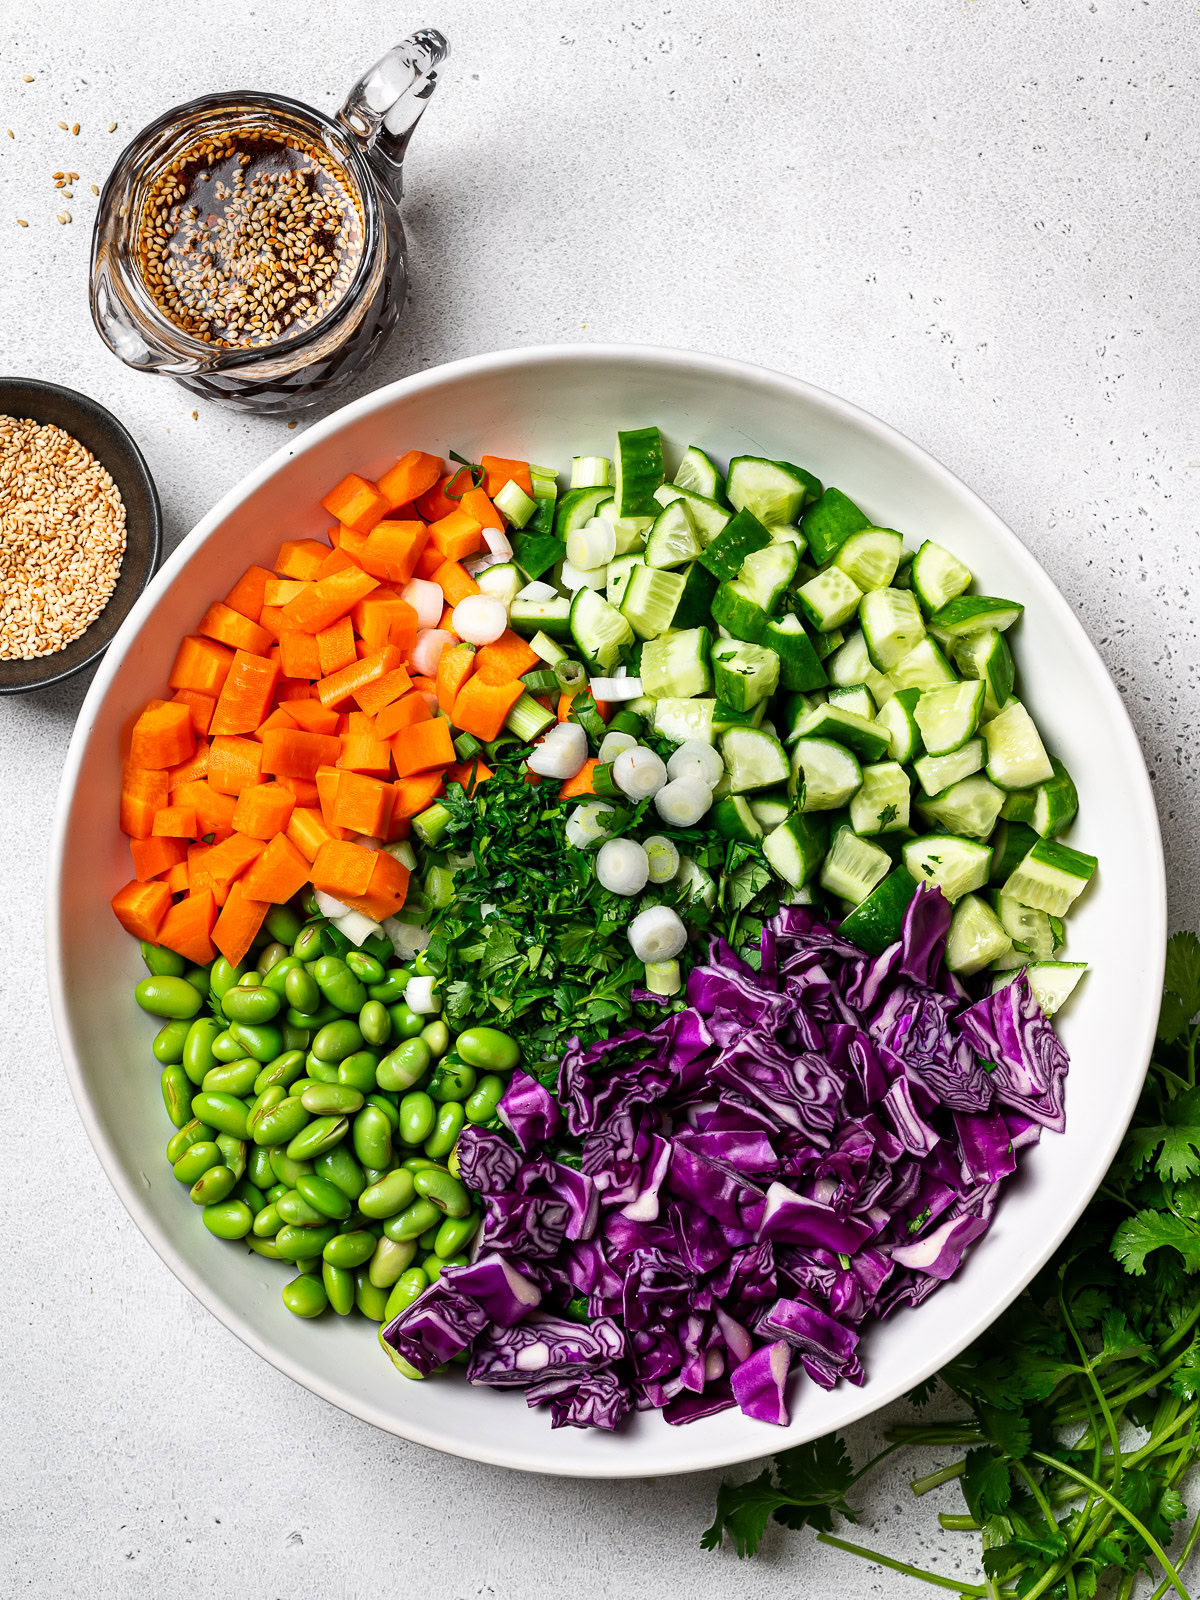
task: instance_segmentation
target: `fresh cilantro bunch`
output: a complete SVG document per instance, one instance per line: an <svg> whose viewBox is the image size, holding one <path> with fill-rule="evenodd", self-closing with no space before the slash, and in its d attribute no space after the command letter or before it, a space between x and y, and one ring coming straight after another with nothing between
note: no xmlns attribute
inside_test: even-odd
<svg viewBox="0 0 1200 1600"><path fill-rule="evenodd" d="M837 1434L783 1453L749 1483L723 1485L703 1546L716 1549L727 1537L741 1556L756 1553L771 1517L789 1527L812 1526L821 1541L945 1589L990 1600L1089 1600L1098 1593L1129 1600L1139 1583L1158 1600L1170 1591L1188 1600L1180 1573L1200 1536L1200 1517L1189 1518L1183 1494L1188 1473L1200 1460L1200 1183L1200 1100L1196 1057L1200 1034L1200 941L1188 932L1170 939L1156 1049L1130 1130L1098 1193L1054 1258L991 1329L940 1373L941 1386L956 1403L950 1420L891 1429L888 1446L856 1471ZM938 1516L942 1528L970 1532L980 1539L983 1579L970 1585L833 1536L834 1516L857 1520L846 1496L885 1456L915 1448L966 1451L912 1482L916 1494L959 1480L966 1510ZM909 1396L919 1406L929 1401L932 1383Z"/></svg>

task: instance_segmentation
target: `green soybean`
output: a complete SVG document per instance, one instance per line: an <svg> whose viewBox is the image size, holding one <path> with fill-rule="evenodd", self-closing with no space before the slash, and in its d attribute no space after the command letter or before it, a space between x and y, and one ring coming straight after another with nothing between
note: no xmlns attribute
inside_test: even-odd
<svg viewBox="0 0 1200 1600"><path fill-rule="evenodd" d="M300 1176L297 1182L297 1190L308 1205L322 1216L333 1221L341 1222L349 1218L353 1209L352 1202L338 1186L315 1173Z"/></svg>
<svg viewBox="0 0 1200 1600"><path fill-rule="evenodd" d="M399 1136L403 1143L412 1146L422 1144L429 1136L435 1125L436 1109L432 1098L422 1090L405 1094L399 1105Z"/></svg>
<svg viewBox="0 0 1200 1600"><path fill-rule="evenodd" d="M321 930L319 926L313 925L301 929L293 943L293 954L303 961L307 962L317 959L322 952Z"/></svg>
<svg viewBox="0 0 1200 1600"><path fill-rule="evenodd" d="M256 970L260 979L264 978L274 967L289 956L289 949L278 941L274 941L262 949L256 962Z"/></svg>
<svg viewBox="0 0 1200 1600"><path fill-rule="evenodd" d="M379 1046L385 1045L390 1037L392 1030L391 1018L386 1007L379 1002L368 1000L361 1009L358 1016L358 1026L365 1041L370 1045Z"/></svg>
<svg viewBox="0 0 1200 1600"><path fill-rule="evenodd" d="M418 1195L432 1202L443 1214L455 1218L466 1217L471 1209L470 1196L464 1185L447 1171L432 1168L414 1173L414 1185Z"/></svg>
<svg viewBox="0 0 1200 1600"><path fill-rule="evenodd" d="M205 1206L221 1202L230 1196L237 1182L236 1175L228 1166L221 1164L209 1168L195 1181L190 1190L190 1198L196 1205Z"/></svg>
<svg viewBox="0 0 1200 1600"><path fill-rule="evenodd" d="M315 1116L350 1115L360 1110L364 1103L364 1097L360 1091L337 1084L323 1084L317 1083L303 1092L301 1099L305 1109Z"/></svg>
<svg viewBox="0 0 1200 1600"><path fill-rule="evenodd" d="M369 1320L380 1323L384 1320L388 1298L388 1289L377 1287L370 1281L369 1272L365 1266L355 1271L355 1302L360 1314Z"/></svg>
<svg viewBox="0 0 1200 1600"><path fill-rule="evenodd" d="M283 1052L283 1038L280 1028L267 1023L256 1024L241 1022L232 1022L228 1031L243 1048L242 1053L251 1055L262 1064L268 1063Z"/></svg>
<svg viewBox="0 0 1200 1600"><path fill-rule="evenodd" d="M140 953L149 973L155 976L182 976L186 970L187 964L184 958L174 951L142 940L140 946Z"/></svg>
<svg viewBox="0 0 1200 1600"><path fill-rule="evenodd" d="M398 1106L399 1095L376 1092L366 1097L365 1102L368 1106L373 1106L384 1114L388 1121L393 1134L397 1131L399 1124Z"/></svg>
<svg viewBox="0 0 1200 1600"><path fill-rule="evenodd" d="M251 1057L246 1057L230 1063L218 1063L205 1074L201 1087L206 1091L224 1092L243 1098L251 1094L259 1071L259 1064Z"/></svg>
<svg viewBox="0 0 1200 1600"><path fill-rule="evenodd" d="M270 1023L283 1007L280 996L270 988L255 986L237 986L227 991L221 1001L222 1012L231 1022L255 1025Z"/></svg>
<svg viewBox="0 0 1200 1600"><path fill-rule="evenodd" d="M295 1261L318 1258L325 1245L334 1237L336 1231L332 1226L318 1227L301 1227L285 1223L274 1237L275 1246L282 1258Z"/></svg>
<svg viewBox="0 0 1200 1600"><path fill-rule="evenodd" d="M328 1062L319 1060L310 1051L306 1057L306 1073L313 1081L321 1083L336 1083L338 1078L338 1064L332 1061Z"/></svg>
<svg viewBox="0 0 1200 1600"><path fill-rule="evenodd" d="M300 1175L313 1171L311 1162L295 1160L288 1156L283 1148L273 1147L271 1151L271 1166L278 1180L293 1189Z"/></svg>
<svg viewBox="0 0 1200 1600"><path fill-rule="evenodd" d="M250 1250L261 1257L273 1260L283 1260L272 1238L268 1237L255 1237L251 1235L244 1240Z"/></svg>
<svg viewBox="0 0 1200 1600"><path fill-rule="evenodd" d="M365 984L370 985L379 983L384 980L385 970L381 963L372 956L361 950L352 950L344 956L345 963L351 972Z"/></svg>
<svg viewBox="0 0 1200 1600"><path fill-rule="evenodd" d="M176 1128L181 1128L189 1121L192 1114L190 1103L193 1086L180 1064L169 1064L163 1068L160 1078L160 1086L164 1104L169 1118Z"/></svg>
<svg viewBox="0 0 1200 1600"><path fill-rule="evenodd" d="M258 1071L253 1086L256 1094L261 1094L263 1090L269 1086L276 1085L287 1087L300 1077L304 1069L304 1052L298 1049L291 1049L284 1052Z"/></svg>
<svg viewBox="0 0 1200 1600"><path fill-rule="evenodd" d="M166 1023L155 1036L152 1045L152 1055L162 1065L182 1064L184 1046L190 1024L185 1020L173 1020Z"/></svg>
<svg viewBox="0 0 1200 1600"><path fill-rule="evenodd" d="M211 1041L210 1052L214 1062L228 1062L243 1058L247 1052L229 1030L225 1029L218 1033Z"/></svg>
<svg viewBox="0 0 1200 1600"><path fill-rule="evenodd" d="M267 1204L253 1217L252 1232L256 1237L267 1238L274 1237L280 1230L283 1225L283 1218L278 1214L277 1203L273 1201Z"/></svg>
<svg viewBox="0 0 1200 1600"><path fill-rule="evenodd" d="M420 1267L409 1267L401 1275L390 1292L385 1309L385 1319L391 1321L414 1302L428 1286L429 1279Z"/></svg>
<svg viewBox="0 0 1200 1600"><path fill-rule="evenodd" d="M139 981L135 988L135 998L140 1008L152 1015L175 1020L186 1020L194 1017L203 1004L203 997L197 989L180 976L150 976Z"/></svg>
<svg viewBox="0 0 1200 1600"><path fill-rule="evenodd" d="M345 1013L356 1015L367 1001L366 987L338 956L325 955L318 958L313 971L313 975L325 999Z"/></svg>
<svg viewBox="0 0 1200 1600"><path fill-rule="evenodd" d="M356 1202L366 1188L366 1180L360 1165L351 1152L342 1144L318 1156L313 1165L315 1173L337 1187L352 1202Z"/></svg>
<svg viewBox="0 0 1200 1600"><path fill-rule="evenodd" d="M286 1005L286 980L288 973L294 970L303 970L303 965L296 956L286 953L268 969L260 974L262 986L281 998L282 1003Z"/></svg>
<svg viewBox="0 0 1200 1600"><path fill-rule="evenodd" d="M200 992L206 1000L209 995L209 966L192 965L187 967L182 976Z"/></svg>
<svg viewBox="0 0 1200 1600"><path fill-rule="evenodd" d="M324 1214L309 1204L298 1190L291 1190L274 1203L278 1214L284 1223L304 1227L323 1226L328 1220Z"/></svg>
<svg viewBox="0 0 1200 1600"><path fill-rule="evenodd" d="M287 1156L293 1160L310 1160L339 1142L349 1130L350 1124L346 1116L325 1116L313 1120L290 1140L287 1147Z"/></svg>
<svg viewBox="0 0 1200 1600"><path fill-rule="evenodd" d="M314 1318L322 1314L328 1305L328 1296L320 1278L302 1273L285 1285L281 1292L283 1303L294 1315L305 1318Z"/></svg>
<svg viewBox="0 0 1200 1600"><path fill-rule="evenodd" d="M349 1017L326 1023L316 1034L312 1042L311 1051L319 1060L336 1063L361 1050L364 1043L364 1037L357 1023Z"/></svg>
<svg viewBox="0 0 1200 1600"><path fill-rule="evenodd" d="M426 1230L416 1241L419 1251L426 1254L432 1252L440 1226L435 1224Z"/></svg>
<svg viewBox="0 0 1200 1600"><path fill-rule="evenodd" d="M457 1037L455 1048L457 1053L467 1064L480 1070L492 1072L508 1072L517 1066L521 1058L520 1047L508 1034L488 1026L479 1025L468 1028Z"/></svg>
<svg viewBox="0 0 1200 1600"><path fill-rule="evenodd" d="M344 1087L356 1089L363 1095L369 1094L375 1089L377 1080L377 1057L372 1051L364 1050L353 1053L338 1064L338 1083Z"/></svg>
<svg viewBox="0 0 1200 1600"><path fill-rule="evenodd" d="M286 1183L279 1182L270 1163L270 1152L266 1152L268 1159L268 1166L270 1170L270 1178L265 1193L265 1198L269 1204L275 1204L282 1195L288 1192L290 1186Z"/></svg>
<svg viewBox="0 0 1200 1600"><path fill-rule="evenodd" d="M177 1180L190 1186L196 1182L206 1171L223 1163L224 1158L220 1149L214 1141L202 1140L195 1143L180 1156L173 1165L173 1174Z"/></svg>
<svg viewBox="0 0 1200 1600"><path fill-rule="evenodd" d="M386 1168L390 1164L392 1149L392 1127L386 1114L375 1105L365 1105L354 1118L352 1136L354 1152L359 1161L366 1167Z"/></svg>
<svg viewBox="0 0 1200 1600"><path fill-rule="evenodd" d="M439 1018L433 1022L425 1023L420 1032L420 1036L427 1044L435 1057L439 1057L445 1054L450 1047L451 1037L449 1030L445 1022Z"/></svg>
<svg viewBox="0 0 1200 1600"><path fill-rule="evenodd" d="M387 972L379 982L368 984L368 998L390 1007L403 1000L408 980L411 975L405 968L393 968Z"/></svg>
<svg viewBox="0 0 1200 1600"><path fill-rule="evenodd" d="M365 1217L382 1221L398 1214L410 1205L415 1195L415 1189L412 1174L402 1168L398 1168L372 1183L358 1195L358 1208Z"/></svg>
<svg viewBox="0 0 1200 1600"><path fill-rule="evenodd" d="M227 1240L243 1239L250 1231L253 1221L252 1213L244 1201L231 1198L205 1206L201 1213L204 1224L215 1236Z"/></svg>
<svg viewBox="0 0 1200 1600"><path fill-rule="evenodd" d="M453 1218L448 1215L438 1228L433 1244L434 1253L443 1260L448 1260L464 1251L477 1232L481 1220L478 1212L472 1212L461 1218Z"/></svg>
<svg viewBox="0 0 1200 1600"><path fill-rule="evenodd" d="M300 1117L294 1109L275 1117L275 1113L289 1100L298 1100L280 1085L268 1085L256 1097L250 1109L247 1119L248 1136L259 1146L285 1142L284 1134L288 1140L306 1123L307 1117Z"/></svg>
<svg viewBox="0 0 1200 1600"><path fill-rule="evenodd" d="M440 1166L446 1170L444 1165L422 1154L405 1157L401 1163L402 1168L413 1173L433 1167Z"/></svg>
<svg viewBox="0 0 1200 1600"><path fill-rule="evenodd" d="M240 1179L244 1176L246 1169L246 1142L228 1134L218 1133L215 1142L222 1153L225 1163L234 1172L235 1178Z"/></svg>
<svg viewBox="0 0 1200 1600"><path fill-rule="evenodd" d="M212 1141L215 1131L206 1125L200 1119L192 1117L173 1134L166 1147L166 1159L173 1165L186 1151L199 1142Z"/></svg>
<svg viewBox="0 0 1200 1600"><path fill-rule="evenodd" d="M214 998L220 1000L228 990L237 985L246 970L241 966L233 966L222 956L218 956L211 967L209 977L210 991Z"/></svg>
<svg viewBox="0 0 1200 1600"><path fill-rule="evenodd" d="M456 1101L441 1106L438 1110L433 1129L423 1146L426 1155L435 1160L444 1160L454 1148L465 1121L464 1107Z"/></svg>
<svg viewBox="0 0 1200 1600"><path fill-rule="evenodd" d="M247 1134L247 1109L242 1100L229 1093L203 1090L191 1097L191 1113L220 1132L231 1134L238 1138L245 1138Z"/></svg>
<svg viewBox="0 0 1200 1600"><path fill-rule="evenodd" d="M218 1063L213 1051L214 1044L224 1031L220 1022L212 1017L198 1017L188 1024L180 1059L192 1083L198 1087L202 1084L205 1075Z"/></svg>
<svg viewBox="0 0 1200 1600"><path fill-rule="evenodd" d="M389 1016L394 1034L401 1039L412 1039L420 1036L425 1026L424 1017L401 1001L388 1007Z"/></svg>
<svg viewBox="0 0 1200 1600"><path fill-rule="evenodd" d="M398 1242L384 1237L377 1240L375 1248L368 1264L368 1277L376 1288L390 1289L409 1266L415 1257L417 1247L414 1241Z"/></svg>
<svg viewBox="0 0 1200 1600"><path fill-rule="evenodd" d="M308 1048L311 1037L311 1031L308 1027L294 1025L286 1019L280 1028L285 1053L296 1051L305 1052Z"/></svg>
<svg viewBox="0 0 1200 1600"><path fill-rule="evenodd" d="M479 1080L475 1089L464 1103L465 1119L473 1124L481 1124L489 1121L495 1116L497 1107L505 1091L504 1081L497 1074L487 1074Z"/></svg>
<svg viewBox="0 0 1200 1600"><path fill-rule="evenodd" d="M336 1267L327 1261L322 1259L321 1276L331 1308L340 1316L346 1316L355 1308L355 1286L353 1271Z"/></svg>
<svg viewBox="0 0 1200 1600"><path fill-rule="evenodd" d="M240 1200L247 1205L255 1218L264 1208L266 1204L265 1197L260 1189L243 1176L238 1182L233 1192L235 1198Z"/></svg>
<svg viewBox="0 0 1200 1600"><path fill-rule="evenodd" d="M292 907L286 904L272 905L264 920L263 927L272 940L291 947L299 936L303 925L300 917Z"/></svg>
<svg viewBox="0 0 1200 1600"><path fill-rule="evenodd" d="M383 1229L385 1236L399 1242L404 1242L417 1239L432 1226L440 1225L442 1215L437 1206L425 1198L416 1198L412 1204L399 1214L385 1221Z"/></svg>
<svg viewBox="0 0 1200 1600"><path fill-rule="evenodd" d="M380 1061L376 1070L376 1082L379 1088L391 1092L401 1092L411 1089L424 1078L432 1063L432 1055L426 1043L418 1038L409 1038L399 1045Z"/></svg>
<svg viewBox="0 0 1200 1600"><path fill-rule="evenodd" d="M326 1244L322 1253L323 1259L338 1267L349 1270L355 1269L369 1260L375 1251L376 1241L375 1234L362 1230L339 1234Z"/></svg>
<svg viewBox="0 0 1200 1600"><path fill-rule="evenodd" d="M477 1081L476 1071L464 1063L458 1063L448 1057L441 1062L428 1084L428 1093L438 1103L463 1102L474 1092Z"/></svg>
<svg viewBox="0 0 1200 1600"><path fill-rule="evenodd" d="M252 1144L247 1151L246 1177L261 1190L269 1190L277 1182L270 1161L270 1152L267 1148Z"/></svg>

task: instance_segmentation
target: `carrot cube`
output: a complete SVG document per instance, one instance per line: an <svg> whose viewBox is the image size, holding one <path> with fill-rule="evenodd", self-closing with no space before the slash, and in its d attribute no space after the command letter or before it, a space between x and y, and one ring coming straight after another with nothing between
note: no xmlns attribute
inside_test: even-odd
<svg viewBox="0 0 1200 1600"><path fill-rule="evenodd" d="M227 836L232 830L232 818L236 803L232 795L217 791L206 778L184 783L174 792L173 804L194 806L197 814L197 828L201 837L211 833L217 841Z"/></svg>
<svg viewBox="0 0 1200 1600"><path fill-rule="evenodd" d="M198 965L203 965L213 960L216 953L212 940L212 934L217 915L215 898L210 890L192 891L169 910L159 931L158 942Z"/></svg>
<svg viewBox="0 0 1200 1600"><path fill-rule="evenodd" d="M171 891L163 882L145 882L135 879L123 886L111 899L112 909L123 927L135 938L155 942L160 928L171 906Z"/></svg>
<svg viewBox="0 0 1200 1600"><path fill-rule="evenodd" d="M127 762L123 767L120 797L120 830L132 838L150 838L152 831L154 817L157 811L168 804L169 792L169 778L166 771L144 769Z"/></svg>
<svg viewBox="0 0 1200 1600"><path fill-rule="evenodd" d="M181 703L170 701L153 703L142 712L132 730L129 757L130 765L149 770L163 770L191 758L195 748L195 736L189 707Z"/></svg>
<svg viewBox="0 0 1200 1600"><path fill-rule="evenodd" d="M481 523L460 509L431 524L428 531L430 543L440 550L447 560L460 561L475 554L481 549L483 543Z"/></svg>
<svg viewBox="0 0 1200 1600"><path fill-rule="evenodd" d="M255 622L221 602L214 602L205 614L198 627L198 632L223 644L234 650L243 649L255 654L265 655L272 641L270 633Z"/></svg>
<svg viewBox="0 0 1200 1600"><path fill-rule="evenodd" d="M489 497L493 499L509 480L514 481L528 495L532 497L532 483L529 463L525 461L482 455L479 462L485 473L485 488Z"/></svg>
<svg viewBox="0 0 1200 1600"><path fill-rule="evenodd" d="M443 768L454 764L455 755L449 724L444 718L432 718L411 725L399 733L392 744L392 753L395 760L397 776L403 778L435 768Z"/></svg>
<svg viewBox="0 0 1200 1600"><path fill-rule="evenodd" d="M189 689L182 689L173 694L172 701L188 706L194 733L198 739L208 734L216 702L214 697Z"/></svg>
<svg viewBox="0 0 1200 1600"><path fill-rule="evenodd" d="M319 792L314 780L282 776L277 779L279 786L291 794L297 807L315 807L319 805Z"/></svg>
<svg viewBox="0 0 1200 1600"><path fill-rule="evenodd" d="M253 621L258 623L264 603L278 603L266 601L265 591L268 584L275 581L273 574L260 566L251 565L225 597L225 605Z"/></svg>
<svg viewBox="0 0 1200 1600"><path fill-rule="evenodd" d="M455 700L453 716L454 725L486 743L498 737L509 713L524 692L524 684L519 680L498 684L488 683L476 675L466 681Z"/></svg>
<svg viewBox="0 0 1200 1600"><path fill-rule="evenodd" d="M320 700L311 698L306 700L289 702L287 709L296 726L311 732L330 734L337 732L338 722L338 714L333 709L322 704Z"/></svg>
<svg viewBox="0 0 1200 1600"><path fill-rule="evenodd" d="M218 696L233 660L233 651L212 639L191 635L181 639L168 680L169 687L174 690L192 690L214 698Z"/></svg>
<svg viewBox="0 0 1200 1600"><path fill-rule="evenodd" d="M292 813L285 835L300 851L307 861L312 862L324 843L342 839L342 830L331 827L319 809L299 806Z"/></svg>
<svg viewBox="0 0 1200 1600"><path fill-rule="evenodd" d="M152 837L166 837L190 840L197 837L197 816L195 807L175 806L168 805L156 813L152 830Z"/></svg>
<svg viewBox="0 0 1200 1600"><path fill-rule="evenodd" d="M321 500L321 504L337 521L359 532L368 533L385 514L388 508L388 500L375 483L351 472Z"/></svg>
<svg viewBox="0 0 1200 1600"><path fill-rule="evenodd" d="M322 844L312 864L311 880L315 888L347 903L350 897L364 895L369 887L376 851L352 842L331 840Z"/></svg>
<svg viewBox="0 0 1200 1600"><path fill-rule="evenodd" d="M270 730L264 737L261 748L262 771L276 775L312 779L322 764L335 762L341 750L340 739L335 735L298 730Z"/></svg>
<svg viewBox="0 0 1200 1600"><path fill-rule="evenodd" d="M354 633L350 617L348 613L316 635L321 675L327 677L339 672L357 661Z"/></svg>
<svg viewBox="0 0 1200 1600"><path fill-rule="evenodd" d="M415 723L429 720L432 716L432 711L424 695L413 690L386 707L376 715L376 737L391 740L403 730Z"/></svg>
<svg viewBox="0 0 1200 1600"><path fill-rule="evenodd" d="M238 832L257 839L268 840L285 830L296 802L295 796L278 784L263 783L241 791L233 815L233 826Z"/></svg>
<svg viewBox="0 0 1200 1600"><path fill-rule="evenodd" d="M395 796L393 807L393 822L418 815L436 800L443 790L445 774L441 771L435 771L397 780L393 785Z"/></svg>
<svg viewBox="0 0 1200 1600"><path fill-rule="evenodd" d="M219 736L210 743L208 781L212 788L222 794L236 795L262 781L263 745L251 738L232 736Z"/></svg>
<svg viewBox="0 0 1200 1600"><path fill-rule="evenodd" d="M373 681L366 682L353 691L353 698L364 713L373 716L409 692L412 680L404 666L398 666Z"/></svg>
<svg viewBox="0 0 1200 1600"><path fill-rule="evenodd" d="M267 579L264 590L264 604L273 607L281 607L304 591L306 584L300 580L272 576Z"/></svg>
<svg viewBox="0 0 1200 1600"><path fill-rule="evenodd" d="M387 582L407 582L412 575L429 539L429 530L422 521L382 521L373 530L356 556L365 571Z"/></svg>
<svg viewBox="0 0 1200 1600"><path fill-rule="evenodd" d="M366 836L381 836L389 822L394 797L390 785L370 776L366 776L354 771L342 771L339 777L332 809L332 822L336 825Z"/></svg>
<svg viewBox="0 0 1200 1600"><path fill-rule="evenodd" d="M534 669L539 664L539 659L528 643L511 629L507 629L500 638L480 649L475 664L475 673L486 683L498 683L509 682Z"/></svg>
<svg viewBox="0 0 1200 1600"><path fill-rule="evenodd" d="M378 681L401 665L400 652L389 643L361 660L356 659L341 670L320 680L316 687L318 697L323 706L336 709L352 698L359 688Z"/></svg>
<svg viewBox="0 0 1200 1600"><path fill-rule="evenodd" d="M238 648L217 704L211 725L212 735L233 735L253 732L267 716L280 674L278 663Z"/></svg>
<svg viewBox="0 0 1200 1600"><path fill-rule="evenodd" d="M275 561L275 571L283 577L303 581L312 580L321 563L330 551L328 546L313 538L295 541L285 541L281 546Z"/></svg>
<svg viewBox="0 0 1200 1600"><path fill-rule="evenodd" d="M479 586L457 561L446 560L432 573L432 579L442 591L448 606L453 607L469 596L480 592Z"/></svg>
<svg viewBox="0 0 1200 1600"><path fill-rule="evenodd" d="M186 859L187 847L185 841L177 837L153 836L145 839L130 838L130 848L136 878L145 883L166 873L178 862Z"/></svg>
<svg viewBox="0 0 1200 1600"><path fill-rule="evenodd" d="M318 636L300 630L284 627L279 636L281 669L288 677L311 680L322 676L319 651Z"/></svg>
<svg viewBox="0 0 1200 1600"><path fill-rule="evenodd" d="M212 930L212 942L231 965L237 966L249 950L270 907L269 902L256 900L246 895L240 883L234 883Z"/></svg>
<svg viewBox="0 0 1200 1600"><path fill-rule="evenodd" d="M247 871L240 885L245 894L254 899L276 904L286 902L309 880L310 863L297 847L282 833L278 833L269 842Z"/></svg>
<svg viewBox="0 0 1200 1600"><path fill-rule="evenodd" d="M283 627L293 627L315 634L351 612L355 604L378 586L378 580L352 564L321 579L282 608Z"/></svg>
<svg viewBox="0 0 1200 1600"><path fill-rule="evenodd" d="M442 458L414 449L402 457L378 480L377 489L387 499L389 512L417 498L435 485L442 473Z"/></svg>

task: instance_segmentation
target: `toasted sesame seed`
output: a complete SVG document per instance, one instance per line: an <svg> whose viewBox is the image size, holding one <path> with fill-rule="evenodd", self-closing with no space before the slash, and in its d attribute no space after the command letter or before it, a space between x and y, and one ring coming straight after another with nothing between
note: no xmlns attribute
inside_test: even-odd
<svg viewBox="0 0 1200 1600"><path fill-rule="evenodd" d="M77 136L80 132L80 124L77 122L73 124L71 130L72 134Z"/></svg>
<svg viewBox="0 0 1200 1600"><path fill-rule="evenodd" d="M65 131L69 131L68 124L64 121L60 120L57 125L61 130Z"/></svg>
<svg viewBox="0 0 1200 1600"><path fill-rule="evenodd" d="M6 129L7 135L10 139L15 139L14 131L10 128Z"/></svg>
<svg viewBox="0 0 1200 1600"><path fill-rule="evenodd" d="M34 82L34 75L26 73L27 74L23 74L22 81L29 83Z"/></svg>
<svg viewBox="0 0 1200 1600"><path fill-rule="evenodd" d="M97 185L93 183L89 185L90 190L92 194L98 196L100 191Z"/></svg>
<svg viewBox="0 0 1200 1600"><path fill-rule="evenodd" d="M113 121L108 126L107 132L111 133L116 131L118 126L117 122Z"/></svg>
<svg viewBox="0 0 1200 1600"><path fill-rule="evenodd" d="M27 220L20 218L16 219L18 227L27 228L29 225Z"/></svg>

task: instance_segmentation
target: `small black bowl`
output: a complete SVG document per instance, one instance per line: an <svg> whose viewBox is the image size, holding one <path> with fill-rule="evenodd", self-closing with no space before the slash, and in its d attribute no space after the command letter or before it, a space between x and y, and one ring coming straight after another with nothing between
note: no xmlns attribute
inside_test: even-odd
<svg viewBox="0 0 1200 1600"><path fill-rule="evenodd" d="M0 660L0 694L16 693L47 687L93 664L104 652L158 566L161 555L162 517L158 494L144 458L130 434L109 411L85 395L51 383L21 377L0 377L0 414L59 426L79 440L110 473L123 499L126 512L126 547L118 581L104 610L80 637L58 652L31 660Z"/></svg>

